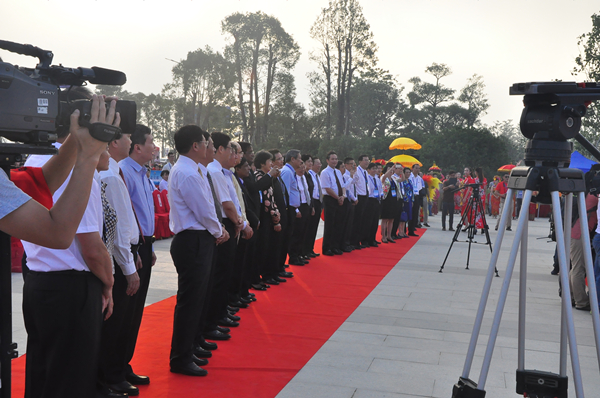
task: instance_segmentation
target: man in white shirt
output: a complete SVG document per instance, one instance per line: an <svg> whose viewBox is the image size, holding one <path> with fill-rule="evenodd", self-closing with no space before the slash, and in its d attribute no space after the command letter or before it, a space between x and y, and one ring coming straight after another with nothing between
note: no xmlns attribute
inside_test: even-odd
<svg viewBox="0 0 600 398"><path fill-rule="evenodd" d="M423 196L418 193L425 187L425 183L423 179L419 174L420 170L419 164L414 164L412 168L412 172L409 179L413 187L414 196L414 200L412 210L412 217L408 224L408 236L418 236L415 232L416 227L419 222L419 211L421 206L423 202Z"/></svg>
<svg viewBox="0 0 600 398"><path fill-rule="evenodd" d="M320 254L314 252L314 245L316 238L319 223L321 219L323 194L319 173L321 168L321 162L319 158L308 155L305 161L307 168L307 183L309 178L312 180L313 189L311 193L312 198L313 210L314 210L309 217L304 247L304 251L309 257L313 258L319 256Z"/></svg>
<svg viewBox="0 0 600 398"><path fill-rule="evenodd" d="M324 231L322 245L322 253L327 256L339 255L343 254L342 247L343 235L342 231L343 219L343 207L345 195L342 185L342 176L339 170L335 168L338 162L337 153L331 150L326 157L328 167L321 172L321 183L325 193L324 201L325 221Z"/></svg>
<svg viewBox="0 0 600 398"><path fill-rule="evenodd" d="M378 185L377 170L377 163L370 163L367 168L368 174L367 180L368 182L369 197L363 218L364 218L362 225L364 231L363 244L368 247L378 247L379 242L376 239L376 234L378 226L379 218L381 192L380 181Z"/></svg>
<svg viewBox="0 0 600 398"><path fill-rule="evenodd" d="M103 324L99 368L99 381L108 386L112 391L134 395L140 394L138 388L129 383L126 379L126 342L130 334L134 308L132 296L136 294L140 285L140 281L137 269L141 268L141 259L133 255L132 249L137 250L140 235L140 231L126 185L122 176L118 162L128 157L131 144L130 134L123 134L119 139L108 143L108 151L111 156L108 170L100 172L101 181L106 184L105 192L107 199L116 212L118 221L112 255L114 274L113 301L115 305L113 315Z"/></svg>
<svg viewBox="0 0 600 398"><path fill-rule="evenodd" d="M232 239L217 247L216 268L214 274L210 301L204 333L205 338L223 337L216 333L218 324L229 323L227 307L228 303L228 291L231 281L237 247L237 238L242 230L251 236L251 228L248 223L243 221L241 210L235 189L233 185L229 168L233 166L234 156L230 137L223 133L215 132L211 134L215 149L214 160L206 167L210 173L215 191L222 207L222 222Z"/></svg>
<svg viewBox="0 0 600 398"><path fill-rule="evenodd" d="M293 231L291 236L289 254L289 265L302 265L306 264L303 260L304 241L308 225L308 221L312 211L312 200L305 174L306 167L305 163L302 159L299 166L296 170L296 176L295 176L300 197L300 205L296 211L301 215L295 221Z"/></svg>
<svg viewBox="0 0 600 398"><path fill-rule="evenodd" d="M344 187L346 190L347 199L348 203L347 208L347 214L344 227L344 246L343 250L348 251L354 250L355 248L351 243L351 239L353 230L353 226L355 211L358 201L356 185L354 177L357 171L355 159L348 157L344 159L344 168L345 170L343 175L344 183Z"/></svg>
<svg viewBox="0 0 600 398"><path fill-rule="evenodd" d="M178 282L177 303L175 307L170 357L170 372L193 376L204 376L208 373L197 364L207 364L207 360L197 358L194 354L194 343L197 332L199 317L206 302L206 293L209 283L215 247L227 241L230 236L220 223L216 213L210 186L207 176L203 174L198 165L206 157L207 143L200 128L192 124L181 128L174 135L175 145L181 156L171 172L168 190L170 209L170 228L175 233L170 250L172 258L178 274Z"/></svg>
<svg viewBox="0 0 600 398"><path fill-rule="evenodd" d="M358 159L359 166L357 167L357 171L353 177L356 189L357 201L354 212L354 217L350 244L357 249L361 249L367 247L367 241L362 241L365 236L364 223L363 217L366 210L369 195L368 184L367 182L368 178L367 168L369 164L369 157L366 155L360 155Z"/></svg>
<svg viewBox="0 0 600 398"><path fill-rule="evenodd" d="M167 156L168 160L166 164L163 166L162 171L170 171L173 166L175 163L175 155L173 152L169 152Z"/></svg>
<svg viewBox="0 0 600 398"><path fill-rule="evenodd" d="M23 241L23 245L28 257L28 271L23 289L23 316L28 335L25 390L25 396L32 398L46 396L68 397L95 396L95 391L102 319L110 317L112 310L112 289L113 285L112 264L107 250L102 240L103 222L100 186L93 181L86 209L72 244L65 250L50 249ZM118 125L119 121L113 104L107 115L104 101L100 101L99 113L91 119ZM60 199L74 173L53 194L54 203ZM93 96L94 102L99 100Z"/></svg>

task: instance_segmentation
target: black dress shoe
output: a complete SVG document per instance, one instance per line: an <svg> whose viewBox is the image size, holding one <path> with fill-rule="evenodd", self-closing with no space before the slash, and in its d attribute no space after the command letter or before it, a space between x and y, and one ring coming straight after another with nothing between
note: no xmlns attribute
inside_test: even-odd
<svg viewBox="0 0 600 398"><path fill-rule="evenodd" d="M337 249L333 249L332 252L337 255L343 255L343 252L341 250Z"/></svg>
<svg viewBox="0 0 600 398"><path fill-rule="evenodd" d="M271 285L279 285L279 282L272 278L268 278L270 279L266 279L265 282Z"/></svg>
<svg viewBox="0 0 600 398"><path fill-rule="evenodd" d="M217 343L205 341L203 337L202 340L199 342L198 343L199 346L205 350L213 351L214 350L218 349L218 347Z"/></svg>
<svg viewBox="0 0 600 398"><path fill-rule="evenodd" d="M248 304L238 301L237 302L233 302L229 304L230 306L240 308L247 308L248 306Z"/></svg>
<svg viewBox="0 0 600 398"><path fill-rule="evenodd" d="M374 243L379 244L380 244L382 243L378 241L376 240L375 239Z"/></svg>
<svg viewBox="0 0 600 398"><path fill-rule="evenodd" d="M229 340L231 337L231 335L215 330L211 330L213 331L205 332L202 334L205 339L214 340L221 340L219 341Z"/></svg>
<svg viewBox="0 0 600 398"><path fill-rule="evenodd" d="M423 224L425 227L429 227L431 226L427 223L423 223Z"/></svg>
<svg viewBox="0 0 600 398"><path fill-rule="evenodd" d="M343 252L349 253L353 251L352 250L349 246L347 246L343 248L342 251Z"/></svg>
<svg viewBox="0 0 600 398"><path fill-rule="evenodd" d="M251 287L252 289L262 291L266 291L267 288L263 286L260 284L252 284Z"/></svg>
<svg viewBox="0 0 600 398"><path fill-rule="evenodd" d="M278 276L284 278L292 278L294 276L292 272L281 271Z"/></svg>
<svg viewBox="0 0 600 398"><path fill-rule="evenodd" d="M368 247L370 247L365 244L361 244L357 247L360 249L358 250L363 249Z"/></svg>
<svg viewBox="0 0 600 398"><path fill-rule="evenodd" d="M198 344L195 344L194 350L193 354L198 358L211 358L212 356L212 352L203 348Z"/></svg>
<svg viewBox="0 0 600 398"><path fill-rule="evenodd" d="M272 287L271 286L263 282L261 282L262 286L268 289L268 288Z"/></svg>
<svg viewBox="0 0 600 398"><path fill-rule="evenodd" d="M140 375L138 375L132 372L127 374L126 375L126 380L130 383L134 385L147 385L151 382L148 376Z"/></svg>
<svg viewBox="0 0 600 398"><path fill-rule="evenodd" d="M584 307L575 307L575 309L583 311L591 311L591 307L592 306L588 305Z"/></svg>
<svg viewBox="0 0 600 398"><path fill-rule="evenodd" d="M311 258L313 258L317 257L316 253L312 252L310 253L308 253L307 256Z"/></svg>
<svg viewBox="0 0 600 398"><path fill-rule="evenodd" d="M330 250L326 250L323 254L323 255L328 256L334 256L334 253Z"/></svg>
<svg viewBox="0 0 600 398"><path fill-rule="evenodd" d="M276 277L273 277L273 279L280 283L284 283L288 281L287 280L278 276L274 276Z"/></svg>
<svg viewBox="0 0 600 398"><path fill-rule="evenodd" d="M231 330L227 327L216 326L216 330L222 333L230 333Z"/></svg>
<svg viewBox="0 0 600 398"><path fill-rule="evenodd" d="M320 253L315 253L314 251L310 253L313 257L317 257L320 256Z"/></svg>
<svg viewBox="0 0 600 398"><path fill-rule="evenodd" d="M229 312L227 316L230 320L238 322L241 320L241 317L235 315L230 313Z"/></svg>
<svg viewBox="0 0 600 398"><path fill-rule="evenodd" d="M298 258L293 258L295 259L290 259L289 264L292 265L298 266L302 266L308 263Z"/></svg>
<svg viewBox="0 0 600 398"><path fill-rule="evenodd" d="M225 317L221 319L220 319L215 323L220 326L224 326L228 328L231 327L238 327L239 325L239 323L228 318L229 317Z"/></svg>
<svg viewBox="0 0 600 398"><path fill-rule="evenodd" d="M361 250L364 248L360 245L356 246L353 246L353 249L356 250Z"/></svg>
<svg viewBox="0 0 600 398"><path fill-rule="evenodd" d="M209 362L207 359L203 358L198 358L197 356L193 355L192 354L192 359L194 363L198 366L204 366L208 364Z"/></svg>
<svg viewBox="0 0 600 398"><path fill-rule="evenodd" d="M125 398L129 396L128 394L124 393L119 393L112 390L104 384L98 383L96 391L96 398Z"/></svg>
<svg viewBox="0 0 600 398"><path fill-rule="evenodd" d="M112 391L117 393L126 394L130 396L135 396L139 395L139 389L126 380L122 381L122 382L114 384L107 384L106 386Z"/></svg>
<svg viewBox="0 0 600 398"><path fill-rule="evenodd" d="M249 304L253 301L251 300L243 297L239 297L238 300L238 301L242 303Z"/></svg>
<svg viewBox="0 0 600 398"><path fill-rule="evenodd" d="M303 255L299 256L299 258L303 261L308 263L309 262L311 258L307 256Z"/></svg>
<svg viewBox="0 0 600 398"><path fill-rule="evenodd" d="M239 311L239 307L235 307L230 305L227 306L227 311L234 314L238 312Z"/></svg>
<svg viewBox="0 0 600 398"><path fill-rule="evenodd" d="M247 301L251 303L252 302L258 301L257 300L254 295L251 295L249 294L243 297L242 298Z"/></svg>
<svg viewBox="0 0 600 398"><path fill-rule="evenodd" d="M413 233L412 233L408 233L408 236L413 236L416 237L420 235Z"/></svg>
<svg viewBox="0 0 600 398"><path fill-rule="evenodd" d="M171 364L170 369L171 373L177 373L185 375L194 376L206 376L208 372L205 370L197 366L195 363L192 362L185 365Z"/></svg>

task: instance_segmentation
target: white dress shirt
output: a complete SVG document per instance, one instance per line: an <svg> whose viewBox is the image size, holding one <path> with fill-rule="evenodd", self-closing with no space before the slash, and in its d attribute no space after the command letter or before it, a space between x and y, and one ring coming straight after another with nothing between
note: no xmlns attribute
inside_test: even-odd
<svg viewBox="0 0 600 398"><path fill-rule="evenodd" d="M216 159L207 166L208 172L210 172L213 183L214 189L217 197L221 204L225 202L233 202L230 191L228 182L228 178L223 174L223 169L221 164ZM227 216L224 209L222 211L222 218L227 218Z"/></svg>
<svg viewBox="0 0 600 398"><path fill-rule="evenodd" d="M330 188L337 194L340 196L344 196L344 191L342 183L343 179L341 172L337 169L332 168L329 166L321 172L321 184L325 195L330 195L326 192L326 188ZM339 194L338 189L337 183L335 178L336 174L342 188L342 192Z"/></svg>
<svg viewBox="0 0 600 398"><path fill-rule="evenodd" d="M40 246L24 241L22 242L27 256L27 265L30 270L40 272L64 271L69 270L86 271L90 271L83 258L80 244L76 236L69 248L63 250L51 249ZM101 237L103 232L103 215L100 186L95 179L92 183L90 195L86 209L77 230L76 234L92 233L97 232ZM70 179L70 175L60 188L54 193L53 198L54 204L64 191Z"/></svg>
<svg viewBox="0 0 600 398"><path fill-rule="evenodd" d="M366 170L365 170L360 166L358 166L354 178L357 194L357 195L362 196L369 195L367 180L368 180L369 176Z"/></svg>
<svg viewBox="0 0 600 398"><path fill-rule="evenodd" d="M345 182L341 184L345 188L346 194L349 200L353 202L357 200L356 189L356 184L355 180L351 174L347 169L343 175L344 181ZM355 173L355 177L356 175L358 173Z"/></svg>
<svg viewBox="0 0 600 398"><path fill-rule="evenodd" d="M216 239L222 235L222 228L216 213L213 198L208 180L197 163L185 155L181 155L172 169L170 173L168 187L168 197L170 208L170 230L176 234L185 230L208 230ZM214 179L212 172L210 176ZM223 175L220 171L218 174Z"/></svg>
<svg viewBox="0 0 600 398"><path fill-rule="evenodd" d="M323 194L322 191L322 187L321 190L319 188L321 187L321 183L319 175L312 170L307 171L311 177L313 181L314 186L313 191L311 194L313 199L318 200L320 200Z"/></svg>
<svg viewBox="0 0 600 398"><path fill-rule="evenodd" d="M309 204L307 194L311 194L308 191L308 185L304 175L300 176L296 175L296 178L298 186L298 190L300 194L300 200L301 204Z"/></svg>
<svg viewBox="0 0 600 398"><path fill-rule="evenodd" d="M162 190L168 189L168 182L167 180L161 179L161 180L159 184L159 191L164 191Z"/></svg>
<svg viewBox="0 0 600 398"><path fill-rule="evenodd" d="M415 176L412 172L409 177L409 179L413 187L413 190L416 196L421 189L425 187L425 183L423 179L419 175Z"/></svg>
<svg viewBox="0 0 600 398"><path fill-rule="evenodd" d="M116 211L118 222L115 234L114 247L111 254L121 268L124 275L130 275L136 272L136 268L133 255L131 252L131 245L138 244L140 232L135 216L127 188L119 173L120 169L118 163L110 157L109 162L109 170L99 172L101 181L106 183L105 194L108 201Z"/></svg>

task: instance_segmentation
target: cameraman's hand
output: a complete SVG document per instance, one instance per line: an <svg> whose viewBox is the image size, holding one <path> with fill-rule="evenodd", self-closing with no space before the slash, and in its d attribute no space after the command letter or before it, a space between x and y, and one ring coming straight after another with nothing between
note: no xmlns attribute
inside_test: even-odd
<svg viewBox="0 0 600 398"><path fill-rule="evenodd" d="M91 136L87 127L80 126L78 122L80 111L76 110L71 114L70 121L70 135L77 139L78 147L78 155L85 159L93 158L97 160L106 147L106 143L95 139ZM92 103L90 124L98 122L119 126L120 122L120 115L116 110L116 101L112 100L110 104L108 114L106 111L106 104L104 100L104 96L99 96L94 94L92 97Z"/></svg>

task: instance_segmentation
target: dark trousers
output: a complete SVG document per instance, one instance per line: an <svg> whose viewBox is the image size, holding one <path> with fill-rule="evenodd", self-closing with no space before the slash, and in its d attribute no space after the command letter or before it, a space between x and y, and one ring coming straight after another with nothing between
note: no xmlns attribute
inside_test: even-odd
<svg viewBox="0 0 600 398"><path fill-rule="evenodd" d="M369 209L368 217L369 218L365 217L365 222L369 223L367 228L368 234L367 239L366 237L367 242L372 243L377 240L377 230L379 226L379 215L381 211L381 202L374 198L369 198L369 202L367 205L367 209Z"/></svg>
<svg viewBox="0 0 600 398"><path fill-rule="evenodd" d="M223 219L223 223L230 236L229 240L217 246L216 250L217 254L216 268L213 274L212 289L209 302L208 317L209 326L216 326L216 320L223 318L227 315L228 295L228 291L231 280L237 246L237 238L234 237L235 233L235 226L231 220L227 219Z"/></svg>
<svg viewBox="0 0 600 398"><path fill-rule="evenodd" d="M411 233L415 233L416 225L420 224L419 223L419 212L422 202L422 197L419 195L415 195L412 210L412 217L410 221L408 223L408 232Z"/></svg>
<svg viewBox="0 0 600 398"><path fill-rule="evenodd" d="M291 206L288 206L287 211L287 223L283 220L283 216L281 223L282 227L281 236L281 249L279 253L279 257L276 266L277 273L285 270L284 266L289 253L291 241L291 237L293 233L295 226L296 215L295 208Z"/></svg>
<svg viewBox="0 0 600 398"><path fill-rule="evenodd" d="M322 208L322 204L319 200L313 199L313 206L315 213L314 215L309 215L308 221L307 232L305 238L304 245L303 254L306 254L314 252L314 246L318 229L319 223L321 219Z"/></svg>
<svg viewBox="0 0 600 398"><path fill-rule="evenodd" d="M137 341L138 334L142 319L147 294L150 282L152 266L152 242L153 238L150 236L145 236L143 240L140 236L140 245L138 249L138 254L142 263L142 268L137 271L140 279L140 286L137 293L133 297L133 307L132 323L130 327L130 333L128 337L126 356L126 373L134 373L129 363L133 357Z"/></svg>
<svg viewBox="0 0 600 398"><path fill-rule="evenodd" d="M345 201L345 205L346 209L344 217L344 223L342 228L344 236L342 246L345 247L352 245L350 244L352 234L354 218L355 209L356 205L353 205L346 197Z"/></svg>
<svg viewBox="0 0 600 398"><path fill-rule="evenodd" d="M25 398L48 398L91 397L95 396L102 321L102 282L90 272L78 271L36 272L28 271L23 290L23 314L27 335L27 352L25 394Z"/></svg>
<svg viewBox="0 0 600 398"><path fill-rule="evenodd" d="M249 266L250 259L249 254L256 240L256 236L253 234L252 238L246 239L240 238L238 244L234 261L234 266L230 283L228 301L233 302L239 298L243 290L248 288L250 284L244 283L250 271Z"/></svg>
<svg viewBox="0 0 600 398"><path fill-rule="evenodd" d="M378 227L379 221L380 207L380 203L378 199L374 198L369 198L365 211L363 227L364 232L364 236L362 241L366 243L371 244L376 240L376 235Z"/></svg>
<svg viewBox="0 0 600 398"><path fill-rule="evenodd" d="M206 301L206 292L208 287L213 255L215 248L215 238L207 231L197 231L187 230L179 233L173 238L170 251L178 276L177 304L174 311L173 332L171 345L170 360L171 364L184 365L192 362L194 340L198 330L201 312Z"/></svg>
<svg viewBox="0 0 600 398"><path fill-rule="evenodd" d="M322 244L322 252L336 249L341 250L342 248L343 234L341 228L343 224L343 207L339 205L338 201L327 194L324 198L324 215L325 221L324 228L324 232Z"/></svg>
<svg viewBox="0 0 600 398"><path fill-rule="evenodd" d="M301 204L298 210L302 217L296 218L294 222L294 226L291 237L290 242L290 248L289 255L290 259L297 260L299 256L304 254L304 243L307 232L308 223L310 215L310 208L308 204Z"/></svg>
<svg viewBox="0 0 600 398"><path fill-rule="evenodd" d="M113 259L115 269L113 291L113 301L114 305L111 317L103 322L98 377L101 382L108 384L118 384L126 379L125 371L128 336L130 335L135 301L135 296L128 296L126 292L128 284L126 279L120 267Z"/></svg>
<svg viewBox="0 0 600 398"><path fill-rule="evenodd" d="M358 195L358 202L354 210L354 217L350 242L352 246L356 246L360 245L363 240L365 234L364 231L364 219L363 219L367 205L368 199L367 195Z"/></svg>
<svg viewBox="0 0 600 398"><path fill-rule="evenodd" d="M445 228L446 226L446 215L448 215L449 219L449 228L453 228L453 224L454 208L455 205L454 202L443 202L442 205L442 227Z"/></svg>

